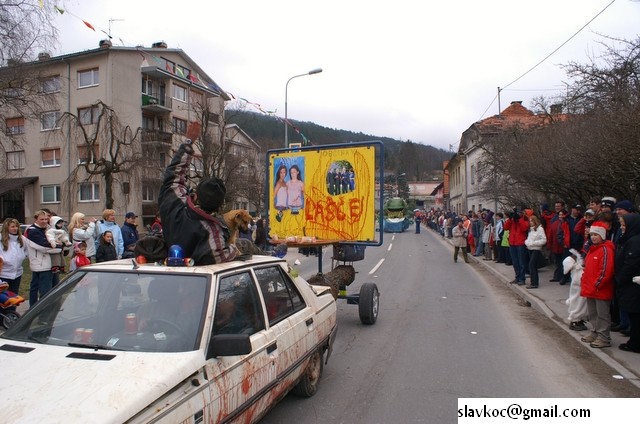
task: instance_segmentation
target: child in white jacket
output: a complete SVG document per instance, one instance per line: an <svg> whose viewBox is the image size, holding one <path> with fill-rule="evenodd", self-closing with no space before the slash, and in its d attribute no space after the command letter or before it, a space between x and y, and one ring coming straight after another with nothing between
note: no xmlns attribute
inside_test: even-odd
<svg viewBox="0 0 640 424"><path fill-rule="evenodd" d="M569 256L563 260L563 268L564 274L571 273L571 281L569 297L565 302L568 307L568 319L570 322L570 329L577 331L587 330L584 320L587 318L587 305L586 298L581 296L581 280L584 266L581 254L574 249L570 249L571 256Z"/></svg>
<svg viewBox="0 0 640 424"><path fill-rule="evenodd" d="M63 229L64 220L60 216L55 216L50 219L50 226L45 233L47 240L50 243L52 248L61 248L64 250L57 254L51 254L51 270L55 273L65 272L65 262L64 257L71 244L67 231Z"/></svg>

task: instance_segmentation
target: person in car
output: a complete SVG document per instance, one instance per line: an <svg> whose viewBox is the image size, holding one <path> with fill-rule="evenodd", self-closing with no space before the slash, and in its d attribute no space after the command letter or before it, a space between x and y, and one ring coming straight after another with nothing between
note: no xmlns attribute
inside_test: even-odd
<svg viewBox="0 0 640 424"><path fill-rule="evenodd" d="M186 183L194 151L190 141L181 145L166 169L164 178L159 195L159 207L163 228L163 236L168 246L175 245L181 246L185 256L193 259L196 265L205 265L230 261L234 259L238 253L238 249L227 242L230 232L222 217L215 216L223 204L226 191L223 181L215 177L204 179L196 186L195 193L190 193Z"/></svg>

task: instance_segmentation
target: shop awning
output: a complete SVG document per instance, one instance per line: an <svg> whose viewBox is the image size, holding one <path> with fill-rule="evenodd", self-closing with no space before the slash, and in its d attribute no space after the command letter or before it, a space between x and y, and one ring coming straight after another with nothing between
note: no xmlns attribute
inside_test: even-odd
<svg viewBox="0 0 640 424"><path fill-rule="evenodd" d="M36 181L40 178L36 176L30 176L32 177L8 178L0 179L0 195L10 191L23 188L26 185L31 184Z"/></svg>

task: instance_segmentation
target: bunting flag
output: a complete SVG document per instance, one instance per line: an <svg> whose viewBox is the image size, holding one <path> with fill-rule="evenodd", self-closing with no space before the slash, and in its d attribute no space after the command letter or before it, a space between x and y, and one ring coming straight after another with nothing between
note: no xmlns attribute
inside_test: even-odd
<svg viewBox="0 0 640 424"><path fill-rule="evenodd" d="M264 114L275 118L279 122L285 124L290 127L301 137L303 141L303 145L313 145L312 141L304 135L300 129L293 124L290 120L286 120L278 116L275 111L268 111L263 109L260 104L248 101L247 99L240 97L238 99L253 107L259 111ZM231 98L235 98L231 93L227 93Z"/></svg>
<svg viewBox="0 0 640 424"><path fill-rule="evenodd" d="M94 27L88 22L84 20L81 21L86 25L86 26L94 31L96 31Z"/></svg>
<svg viewBox="0 0 640 424"><path fill-rule="evenodd" d="M65 13L65 11L61 8L57 6L54 6L54 10L61 14L61 15Z"/></svg>
<svg viewBox="0 0 640 424"><path fill-rule="evenodd" d="M182 71L181 67L177 66L175 68L175 73L180 76L180 77L185 78L184 72Z"/></svg>
<svg viewBox="0 0 640 424"><path fill-rule="evenodd" d="M44 0L39 0L39 6L42 10L44 7Z"/></svg>

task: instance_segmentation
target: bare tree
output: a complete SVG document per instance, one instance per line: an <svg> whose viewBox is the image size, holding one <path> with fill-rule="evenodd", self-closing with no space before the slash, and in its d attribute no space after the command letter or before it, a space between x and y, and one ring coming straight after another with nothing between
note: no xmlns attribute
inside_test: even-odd
<svg viewBox="0 0 640 424"><path fill-rule="evenodd" d="M69 131L71 138L82 152L79 163L68 178L65 184L72 184L82 181L86 181L98 176L104 178L105 208L114 209L114 185L118 176L122 176L122 180L138 182L143 178L147 160L143 161L141 146L141 128L132 128L128 125L123 124L113 109L100 100L93 105L98 111L96 120L89 124L83 124L83 118L70 113L65 113L61 119L63 131L60 133L65 136L65 131Z"/></svg>
<svg viewBox="0 0 640 424"><path fill-rule="evenodd" d="M568 95L560 102L571 114L554 114L545 99L536 99L535 104L541 118L541 126L523 128L514 126L496 135L484 138L479 144L485 152L483 172L486 178L483 182L485 190L494 190L496 197L516 206L526 202L561 199L570 202L585 202L591 197L609 195L622 199L629 199L637 203L640 184L640 164L637 159L640 155L640 39L633 41L616 41L623 47L609 46L602 57L587 64L571 63L565 68L574 82L568 86Z"/></svg>
<svg viewBox="0 0 640 424"><path fill-rule="evenodd" d="M54 8L42 8L36 0L23 0L9 1L1 0L0 6L0 149L3 153L24 143L22 136L25 118L39 116L39 112L48 104L49 99L41 95L43 82L39 77L37 64L31 61L40 53L47 57L45 53L55 45L57 37L57 30L53 24Z"/></svg>

